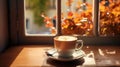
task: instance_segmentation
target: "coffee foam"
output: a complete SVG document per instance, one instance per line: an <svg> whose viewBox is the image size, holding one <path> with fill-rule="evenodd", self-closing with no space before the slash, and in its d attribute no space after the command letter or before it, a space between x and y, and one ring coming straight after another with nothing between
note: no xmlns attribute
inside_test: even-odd
<svg viewBox="0 0 120 67"><path fill-rule="evenodd" d="M71 36L59 36L57 39L57 40L62 41L72 41L76 40L76 38Z"/></svg>

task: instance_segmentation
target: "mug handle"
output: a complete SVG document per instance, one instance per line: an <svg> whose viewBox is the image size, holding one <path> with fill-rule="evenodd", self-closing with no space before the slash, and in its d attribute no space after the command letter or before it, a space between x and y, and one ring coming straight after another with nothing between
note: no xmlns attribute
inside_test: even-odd
<svg viewBox="0 0 120 67"><path fill-rule="evenodd" d="M83 40L77 40L77 42L76 42L76 47L75 48L76 50L80 50L83 47ZM80 45L80 47L78 47ZM81 45L80 44L81 44Z"/></svg>

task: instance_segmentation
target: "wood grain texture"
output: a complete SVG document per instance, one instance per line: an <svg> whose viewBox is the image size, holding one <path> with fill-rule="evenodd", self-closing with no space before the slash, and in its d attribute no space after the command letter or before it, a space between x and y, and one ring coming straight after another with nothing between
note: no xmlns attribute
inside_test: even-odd
<svg viewBox="0 0 120 67"><path fill-rule="evenodd" d="M47 66L60 66L58 65L63 64L63 62L61 63L62 62L57 62L56 64L56 61L49 62L50 61L45 54L45 51L54 47L50 45L23 45L21 46L15 46L8 49L4 52L0 54L0 67L10 67L8 66L13 67L19 66L26 67L34 67L38 66L39 67L44 66L42 67ZM77 66L92 66L90 65L94 66L120 66L120 47L118 46L84 46L83 49L85 52L88 57L89 55L89 58L87 58L87 61L80 65ZM68 65L68 66L71 65L71 63L72 63L74 62L71 62L69 63L64 63ZM93 63L92 60L95 60L94 64L95 63L94 65L91 64ZM89 54L94 54L94 56L92 56ZM95 58L93 59L88 59L90 58ZM74 63L76 64L75 62L77 62L76 60ZM89 63L87 62L88 60L89 62ZM102 55L101 53L102 51Z"/></svg>

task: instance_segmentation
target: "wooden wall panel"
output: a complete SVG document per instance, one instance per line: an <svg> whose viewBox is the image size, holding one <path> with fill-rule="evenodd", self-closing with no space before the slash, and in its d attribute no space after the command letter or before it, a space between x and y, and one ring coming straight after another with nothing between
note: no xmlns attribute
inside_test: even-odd
<svg viewBox="0 0 120 67"><path fill-rule="evenodd" d="M4 49L7 44L8 38L8 22L7 9L7 0L0 0L0 52Z"/></svg>

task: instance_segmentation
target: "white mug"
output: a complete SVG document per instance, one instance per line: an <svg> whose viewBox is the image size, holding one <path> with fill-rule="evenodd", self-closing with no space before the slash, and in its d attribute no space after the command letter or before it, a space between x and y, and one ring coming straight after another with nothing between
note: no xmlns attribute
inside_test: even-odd
<svg viewBox="0 0 120 67"><path fill-rule="evenodd" d="M71 36L67 36L63 35L65 36L56 36L54 39L54 46L57 51L59 55L59 56L64 57L68 57L72 56L72 55L76 50L80 50L83 46L83 40L78 40L77 37Z"/></svg>

